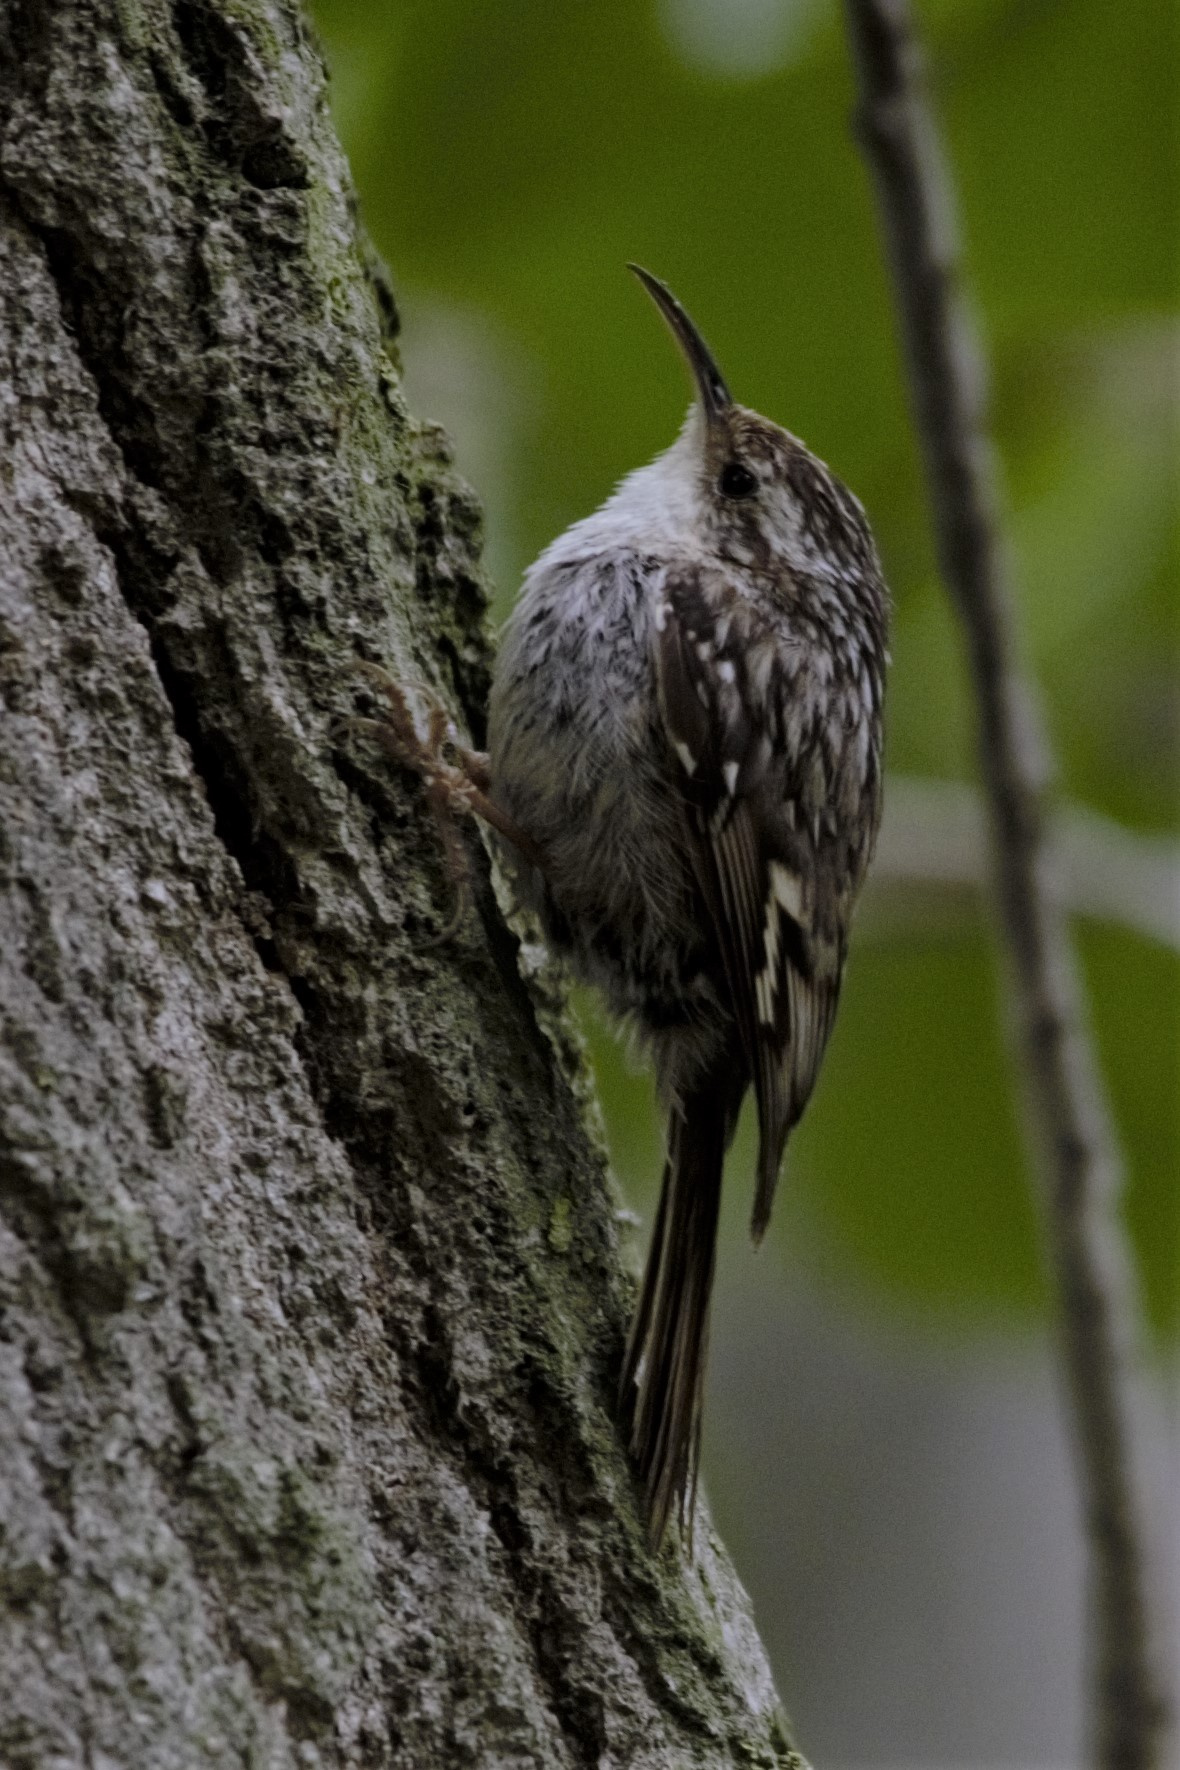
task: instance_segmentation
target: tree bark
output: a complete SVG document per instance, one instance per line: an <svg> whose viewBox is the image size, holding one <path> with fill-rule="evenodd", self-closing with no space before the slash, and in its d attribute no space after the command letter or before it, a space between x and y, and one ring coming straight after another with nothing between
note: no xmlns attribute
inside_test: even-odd
<svg viewBox="0 0 1180 1770"><path fill-rule="evenodd" d="M611 1405L629 1299L613 1198L578 1045L543 957L505 919L476 837L477 906L452 941L433 945L451 890L420 790L333 723L354 710L356 655L435 684L479 736L488 665L475 502L452 474L443 438L408 415L399 388L393 302L359 235L316 47L285 0L5 0L0 7L0 1556L0 1761L16 1770L263 1765L671 1766L796 1764L742 1591L706 1524L693 1562L649 1555Z"/></svg>

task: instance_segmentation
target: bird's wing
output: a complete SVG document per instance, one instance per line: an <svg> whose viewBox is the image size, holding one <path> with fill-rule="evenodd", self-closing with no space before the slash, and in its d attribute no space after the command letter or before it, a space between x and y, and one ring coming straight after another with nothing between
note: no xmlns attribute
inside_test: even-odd
<svg viewBox="0 0 1180 1770"><path fill-rule="evenodd" d="M709 596L701 572L669 572L656 618L655 655L660 709L685 804L696 872L716 933L735 1015L755 1088L760 1122L760 1158L751 1234L759 1241L767 1225L786 1139L811 1094L835 1014L843 964L843 938L816 928L820 827L802 814L781 749L790 679L765 656L752 657L747 642L739 643L716 590Z"/></svg>

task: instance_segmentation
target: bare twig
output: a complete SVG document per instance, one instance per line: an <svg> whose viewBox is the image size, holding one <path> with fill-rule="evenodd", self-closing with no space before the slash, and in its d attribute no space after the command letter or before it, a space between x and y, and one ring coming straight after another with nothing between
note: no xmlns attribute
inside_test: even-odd
<svg viewBox="0 0 1180 1770"><path fill-rule="evenodd" d="M906 345L911 390L924 453L941 565L965 631L978 709L981 766L988 804L998 899L1013 988L1025 1085L1043 1149L1044 1216L1059 1295L1063 1357L1090 1543L1094 1613L1094 1761L1105 1770L1140 1770L1156 1761L1165 1716L1149 1619L1141 1494L1138 1485L1131 1402L1137 1309L1130 1261L1117 1211L1121 1169L1060 898L1051 887L1042 798L1049 762L1033 685L1022 671L1011 629L1009 572L1002 542L992 454L984 423L984 380L979 343L959 287L952 196L940 142L926 96L907 0L844 0L860 89L859 130L872 169Z"/></svg>

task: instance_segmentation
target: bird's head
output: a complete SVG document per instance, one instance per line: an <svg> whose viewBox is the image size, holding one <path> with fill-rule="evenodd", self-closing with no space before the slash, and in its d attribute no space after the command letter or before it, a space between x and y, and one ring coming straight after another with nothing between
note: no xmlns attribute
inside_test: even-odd
<svg viewBox="0 0 1180 1770"><path fill-rule="evenodd" d="M858 574L873 565L873 544L864 513L857 500L799 440L772 421L735 402L711 352L688 313L664 283L639 266L630 265L666 321L692 372L696 397L680 439L660 461L664 471L674 474L700 544L731 564L757 572L778 573L783 567L809 573Z"/></svg>

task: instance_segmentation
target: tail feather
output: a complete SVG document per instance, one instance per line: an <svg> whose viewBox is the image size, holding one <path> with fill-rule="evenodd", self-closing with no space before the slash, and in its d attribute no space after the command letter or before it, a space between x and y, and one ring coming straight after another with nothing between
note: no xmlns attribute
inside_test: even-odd
<svg viewBox="0 0 1180 1770"><path fill-rule="evenodd" d="M682 1527L691 1531L698 1471L702 1400L723 1163L737 1113L728 1088L703 1085L673 1111L663 1181L646 1269L626 1352L620 1389L620 1407L631 1453L643 1488L653 1546L662 1540L674 1503L678 1505Z"/></svg>

